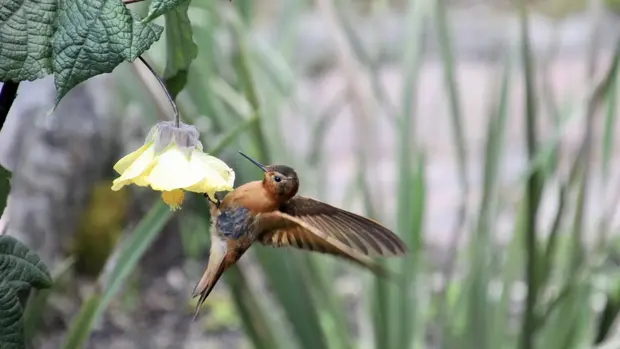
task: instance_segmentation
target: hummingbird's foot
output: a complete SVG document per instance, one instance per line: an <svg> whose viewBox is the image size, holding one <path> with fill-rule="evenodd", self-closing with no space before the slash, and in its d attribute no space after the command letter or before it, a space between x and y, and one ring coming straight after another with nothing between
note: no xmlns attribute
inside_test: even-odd
<svg viewBox="0 0 620 349"><path fill-rule="evenodd" d="M217 201L215 201L206 193L204 193L204 195L209 201L215 205L217 209L219 209L221 202L219 199L219 198L216 197Z"/></svg>

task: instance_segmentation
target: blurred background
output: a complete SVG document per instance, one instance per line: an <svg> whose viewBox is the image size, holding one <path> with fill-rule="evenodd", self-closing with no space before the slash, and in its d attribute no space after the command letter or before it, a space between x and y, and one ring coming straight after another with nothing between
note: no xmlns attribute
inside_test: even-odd
<svg viewBox="0 0 620 349"><path fill-rule="evenodd" d="M620 52L620 2L615 0L535 0L524 6L509 0L394 1L384 0L265 0L191 1L189 13L198 55L189 68L186 87L176 96L183 120L199 128L206 151L225 160L237 173L236 185L261 178L262 173L236 153L239 149L262 162L292 165L301 176L300 193L378 220L396 232L412 250L408 258L384 260L399 276L395 282L379 280L366 271L329 256L255 246L220 281L194 322L191 292L208 260L210 217L204 197L190 195L180 212L172 214L155 192L135 186L112 193L113 163L140 146L154 122L172 119L172 111L155 79L141 63L124 63L112 73L86 81L66 96L54 114L48 115L55 97L52 78L21 84L17 100L0 135L0 162L13 171L12 192L1 222L11 221L7 230L38 253L53 273L55 287L32 295L24 318L31 348L336 348L563 348L620 348L616 319L620 308L620 252L618 208L620 196L617 108L617 65ZM144 56L160 74L174 53L165 35ZM149 2L127 5L144 15Z"/></svg>

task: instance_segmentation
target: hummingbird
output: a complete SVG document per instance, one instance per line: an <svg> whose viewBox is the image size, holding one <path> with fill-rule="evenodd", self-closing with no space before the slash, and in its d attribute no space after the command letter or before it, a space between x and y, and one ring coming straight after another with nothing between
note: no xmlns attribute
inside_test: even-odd
<svg viewBox="0 0 620 349"><path fill-rule="evenodd" d="M369 269L376 274L385 276L385 270L371 257L405 256L408 252L408 248L398 236L377 222L312 198L298 195L300 180L294 169L285 165L264 165L243 153L238 152L264 172L264 179L244 184L227 193L221 201L217 196L214 200L204 194L209 199L212 222L210 231L211 237L210 254L206 270L194 288L192 298L199 297L194 316L196 318L202 305L225 270L234 265L253 243L276 247L292 247L304 250L329 254L346 259Z"/></svg>

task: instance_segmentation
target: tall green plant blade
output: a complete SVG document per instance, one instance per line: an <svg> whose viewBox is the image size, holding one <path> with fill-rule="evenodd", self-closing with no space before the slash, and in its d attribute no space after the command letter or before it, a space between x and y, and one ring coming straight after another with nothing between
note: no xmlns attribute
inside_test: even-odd
<svg viewBox="0 0 620 349"><path fill-rule="evenodd" d="M407 29L407 37L412 38L408 42L401 62L405 82L401 93L402 109L398 120L397 187L397 214L396 218L397 234L408 243L411 255L401 262L401 284L399 290L382 279L375 279L375 293L373 301L373 320L376 348L407 348L411 346L411 340L414 336L417 306L412 284L416 277L421 246L418 242L420 232L417 228L423 218L414 214L424 210L418 205L424 205L424 192L415 192L411 189L417 184L423 183L423 168L417 168L415 175L413 161L415 155L422 156L415 153L415 136L411 134L415 111L417 87L421 62L421 48L419 44L422 28L427 15L428 2L411 0L408 4Z"/></svg>
<svg viewBox="0 0 620 349"><path fill-rule="evenodd" d="M247 281L245 276L240 268L234 267L229 270L226 280L235 302L236 307L242 320L246 334L250 337L256 349L283 349L289 347L282 337L278 336L274 330L272 325L272 321L255 295L255 294Z"/></svg>
<svg viewBox="0 0 620 349"><path fill-rule="evenodd" d="M125 280L135 268L138 262L164 226L172 216L170 209L159 199L141 220L132 233L120 243L117 252L117 257L109 259L107 263L113 263L108 274L104 273L100 277L97 291L89 297L71 323L62 348L67 349L79 349L83 348L92 330L94 324L100 319L113 297L117 294Z"/></svg>
<svg viewBox="0 0 620 349"><path fill-rule="evenodd" d="M502 78L500 92L496 101L492 106L486 136L482 199L480 204L475 234L473 238L472 255L471 285L467 332L469 338L467 342L471 348L488 348L494 345L489 341L494 338L492 334L493 324L490 318L491 310L489 306L488 291L490 276L490 260L491 252L489 247L493 245L493 237L490 233L495 230L495 220L497 203L498 177L505 140L508 105L508 95L510 79L510 61L508 61ZM498 327L497 332L502 331Z"/></svg>
<svg viewBox="0 0 620 349"><path fill-rule="evenodd" d="M615 136L614 129L615 131L616 117L617 96L618 88L618 80L617 73L613 75L613 79L610 83L609 89L606 94L607 111L604 126L604 133L602 143L603 153L603 157L601 165L601 170L604 182L606 183L608 179L611 159L613 153Z"/></svg>
<svg viewBox="0 0 620 349"><path fill-rule="evenodd" d="M234 1L234 4L246 25L250 25L252 22L254 18L254 11L255 1L251 0L236 0L238 1Z"/></svg>
<svg viewBox="0 0 620 349"><path fill-rule="evenodd" d="M424 256L423 245L423 227L426 202L426 184L425 157L423 153L418 153L417 160L407 184L404 188L412 188L406 191L410 197L406 200L411 202L411 206L405 206L400 210L398 220L399 231L405 233L403 237L410 249L410 253L403 262L401 269L402 285L399 291L401 310L399 323L401 328L398 344L403 348L412 346L412 338L416 347L425 343L424 335L425 324L416 322L420 317L422 306L418 301L420 292L420 284L422 268L421 262Z"/></svg>
<svg viewBox="0 0 620 349"><path fill-rule="evenodd" d="M61 348L67 349L74 348L84 348L96 321L98 309L101 305L101 295L95 293L87 298L82 304L78 313L74 318L69 327L67 335Z"/></svg>
<svg viewBox="0 0 620 349"><path fill-rule="evenodd" d="M614 148L616 117L616 110L618 86L618 73L616 72L613 76L606 94L605 99L607 106L607 111L604 125L602 146L603 150L602 154L603 158L601 163L602 183L605 193L609 187L610 177L610 169ZM602 251L609 234L611 221L609 213L603 212L600 216L598 236L598 249Z"/></svg>
<svg viewBox="0 0 620 349"><path fill-rule="evenodd" d="M527 293L521 331L521 349L533 349L536 329L536 306L538 293L537 264L538 253L536 226L542 184L540 171L535 171L529 177L526 185L527 219L525 239L525 248L527 252L526 273ZM536 132L536 99L534 74L530 43L528 12L525 0L521 0L519 12L520 16L520 35L521 55L523 64L525 93L525 108L526 140L528 161L532 161L537 153L538 142Z"/></svg>
<svg viewBox="0 0 620 349"><path fill-rule="evenodd" d="M274 293L291 323L302 348L327 348L327 341L321 328L316 306L310 294L310 288L319 286L303 277L305 266L290 256L285 255L286 251L280 251L256 245L256 254L265 272Z"/></svg>
<svg viewBox="0 0 620 349"><path fill-rule="evenodd" d="M346 305L334 290L334 264L343 262L332 258L329 260L318 260L328 258L318 255L305 254L299 256L302 262L307 267L302 270L309 273L304 276L307 280L311 280L316 285L310 289L319 312L320 320L330 348L336 349L340 348L345 349L354 349L354 339L349 328Z"/></svg>
<svg viewBox="0 0 620 349"><path fill-rule="evenodd" d="M602 344L607 339L610 332L613 328L614 323L620 313L620 285L616 283L616 285L608 292L605 306L597 322L594 344Z"/></svg>
<svg viewBox="0 0 620 349"><path fill-rule="evenodd" d="M448 95L454 145L457 156L458 169L459 169L458 177L461 188L463 197L466 197L468 192L467 169L467 150L464 134L460 98L459 85L455 75L455 64L453 55L450 30L447 18L446 9L447 5L445 1L435 1L435 16L434 21L437 27L444 73L444 85Z"/></svg>
<svg viewBox="0 0 620 349"><path fill-rule="evenodd" d="M553 264L558 247L558 241L561 225L565 215L565 209L567 202L567 188L566 184L562 184L559 190L558 199L558 207L546 245L545 253L543 257L545 262L541 266L541 274L540 287L544 288L550 280L553 270Z"/></svg>
<svg viewBox="0 0 620 349"><path fill-rule="evenodd" d="M588 189L590 180L591 166L592 146L594 134L594 120L597 115L597 111L615 82L620 56L620 41L618 41L611 63L602 81L593 87L591 95L588 101L585 120L585 129L578 153L574 160L571 169L569 181L572 183L579 181L578 196L577 206L573 224L572 236L573 238L573 253L571 260L574 267L578 267L584 258L584 249L582 245L584 226L583 222L584 208L589 190Z"/></svg>
<svg viewBox="0 0 620 349"><path fill-rule="evenodd" d="M512 238L507 251L507 259L503 267L503 272L501 277L502 287L502 291L499 303L496 307L493 319L494 329L492 345L500 346L500 343L505 343L512 339L514 334L509 325L512 298L511 298L513 286L518 282L523 263L526 257L526 252L524 248L524 237L527 232L526 229L528 217L527 216L527 204L525 200L520 200L516 208L515 221Z"/></svg>
<svg viewBox="0 0 620 349"><path fill-rule="evenodd" d="M541 327L537 340L537 347L555 349L575 349L587 347L592 330L591 324L593 319L593 313L589 303L591 295L590 287L583 278L576 278L581 279L573 283L566 289L563 297L558 302L551 313L547 315L549 318L544 327Z"/></svg>

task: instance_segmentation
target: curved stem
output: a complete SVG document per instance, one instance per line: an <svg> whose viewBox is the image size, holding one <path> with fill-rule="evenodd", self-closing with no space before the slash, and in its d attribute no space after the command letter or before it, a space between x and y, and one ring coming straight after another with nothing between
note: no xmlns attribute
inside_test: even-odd
<svg viewBox="0 0 620 349"><path fill-rule="evenodd" d="M178 128L180 125L180 115L176 104L170 93L167 88L164 82L157 74L154 70L146 61L142 56L137 56L142 62L156 78L158 82L164 91L173 109L175 126Z"/></svg>

